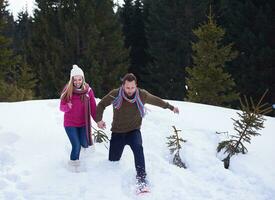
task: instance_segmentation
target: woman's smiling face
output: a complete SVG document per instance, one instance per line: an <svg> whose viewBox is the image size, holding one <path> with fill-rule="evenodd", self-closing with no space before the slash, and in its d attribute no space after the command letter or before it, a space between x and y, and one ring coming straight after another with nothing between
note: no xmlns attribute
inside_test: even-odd
<svg viewBox="0 0 275 200"><path fill-rule="evenodd" d="M79 75L77 75L73 77L73 84L75 88L80 89L83 83L83 77Z"/></svg>

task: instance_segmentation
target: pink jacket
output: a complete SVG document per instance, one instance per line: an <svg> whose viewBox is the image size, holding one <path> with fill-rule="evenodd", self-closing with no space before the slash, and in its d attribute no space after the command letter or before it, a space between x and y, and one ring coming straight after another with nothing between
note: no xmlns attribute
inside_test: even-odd
<svg viewBox="0 0 275 200"><path fill-rule="evenodd" d="M70 126L75 127L80 127L85 126L85 117L84 102L82 102L82 101L79 94L73 94L71 101L72 105L72 108L70 109L66 100L61 100L60 103L60 110L64 112L64 126L66 127ZM94 120L95 120L96 114L96 104L94 94L92 88L88 93L90 100L91 115Z"/></svg>

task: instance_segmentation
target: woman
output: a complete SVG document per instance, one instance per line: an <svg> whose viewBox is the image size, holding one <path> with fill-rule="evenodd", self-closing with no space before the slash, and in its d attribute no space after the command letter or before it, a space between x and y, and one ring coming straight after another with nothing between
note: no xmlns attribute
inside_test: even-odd
<svg viewBox="0 0 275 200"><path fill-rule="evenodd" d="M80 164L79 158L80 154L81 146L84 148L87 148L93 144L91 133L91 115L95 121L96 113L96 104L94 95L93 91L89 85L85 81L84 74L81 68L74 64L70 74L70 79L62 91L60 105L60 110L64 112L64 124L65 130L71 143L72 147L69 164L74 167L74 171L78 171Z"/></svg>

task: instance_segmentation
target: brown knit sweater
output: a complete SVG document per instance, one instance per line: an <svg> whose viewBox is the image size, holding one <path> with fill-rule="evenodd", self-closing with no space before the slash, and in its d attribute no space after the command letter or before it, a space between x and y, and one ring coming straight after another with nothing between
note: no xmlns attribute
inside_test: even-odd
<svg viewBox="0 0 275 200"><path fill-rule="evenodd" d="M135 129L140 129L142 122L142 118L138 109L136 103L131 103L125 100L123 100L122 104L120 108L121 109L115 109L113 106L113 119L111 131L113 132L120 133L126 133ZM160 98L151 94L147 91L143 89L138 88L140 93L140 97L143 104L147 104L146 103L164 108L168 108L173 111L174 107L167 102L164 101ZM103 113L106 107L110 105L118 94L119 89L114 89L105 96L102 99L98 104L97 107L96 122L98 122L102 120Z"/></svg>

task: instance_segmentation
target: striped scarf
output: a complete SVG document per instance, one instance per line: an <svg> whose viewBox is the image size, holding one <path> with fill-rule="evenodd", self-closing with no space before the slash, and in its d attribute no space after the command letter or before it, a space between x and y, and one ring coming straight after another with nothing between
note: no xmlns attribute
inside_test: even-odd
<svg viewBox="0 0 275 200"><path fill-rule="evenodd" d="M89 93L91 89L87 83L86 82L84 89L82 90L74 89L72 93L80 95L84 103L85 117L86 135L86 136L89 146L93 145L92 133L91 128L91 117L90 119L91 111L90 102L90 98L88 93Z"/></svg>
<svg viewBox="0 0 275 200"><path fill-rule="evenodd" d="M124 99L129 102L132 103L136 103L137 106L139 111L142 118L145 116L145 111L144 106L140 98L139 91L140 90L136 89L135 95L133 99L130 99L126 97L122 86L119 89L119 91L118 96L114 99L113 104L114 108L116 109L120 109L121 105L122 105L123 99Z"/></svg>

